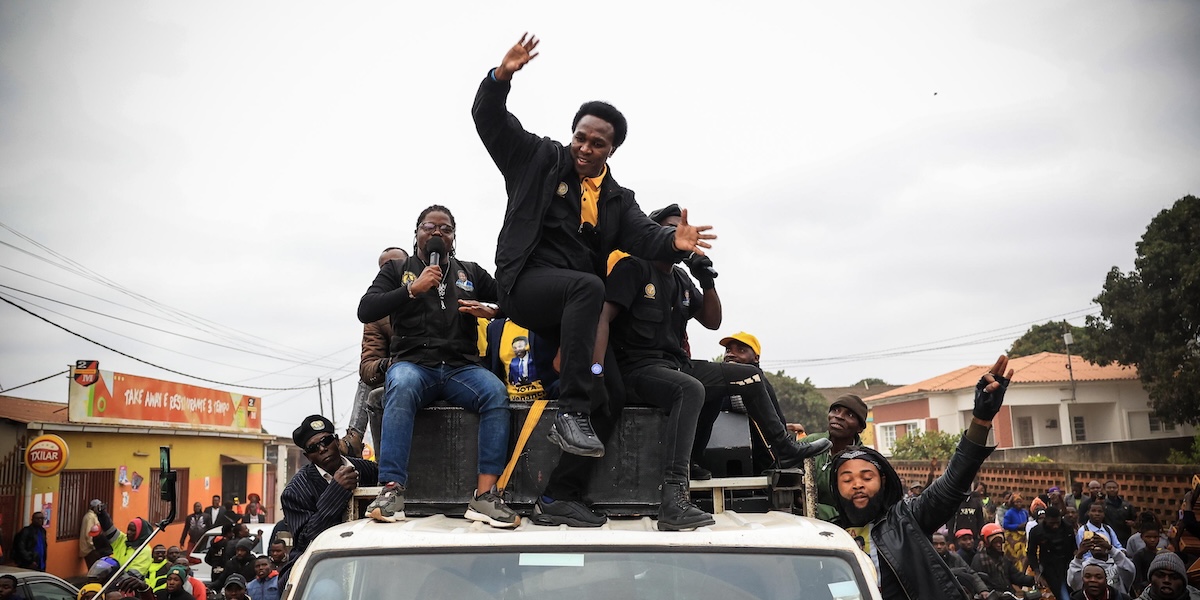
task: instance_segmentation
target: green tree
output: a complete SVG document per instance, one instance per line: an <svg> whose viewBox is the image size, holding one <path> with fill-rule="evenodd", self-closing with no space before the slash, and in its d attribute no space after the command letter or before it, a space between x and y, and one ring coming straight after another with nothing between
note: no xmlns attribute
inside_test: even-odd
<svg viewBox="0 0 1200 600"><path fill-rule="evenodd" d="M802 382L795 378L787 375L782 371L766 374L774 389L781 408L788 422L799 423L803 425L808 433L816 433L826 431L828 422L828 407L824 398L808 378Z"/></svg>
<svg viewBox="0 0 1200 600"><path fill-rule="evenodd" d="M1181 464L1185 465L1200 464L1200 434L1196 434L1193 439L1193 444L1190 450L1186 452L1175 449L1170 449L1167 459L1168 464Z"/></svg>
<svg viewBox="0 0 1200 600"><path fill-rule="evenodd" d="M1101 315L1087 318L1089 341L1082 349L1083 357L1098 364L1136 365L1140 378L1150 397L1152 408L1159 417L1172 423L1200 423L1200 198L1188 195L1152 219L1136 249L1135 268L1127 274L1114 267L1108 274L1102 292L1094 299L1101 307Z"/></svg>
<svg viewBox="0 0 1200 600"><path fill-rule="evenodd" d="M959 442L961 434L950 434L938 431L926 431L918 433L910 433L896 441L892 450L892 458L898 460L923 460L936 459L947 462L953 454Z"/></svg>
<svg viewBox="0 0 1200 600"><path fill-rule="evenodd" d="M1065 321L1050 321L1043 324L1033 326L1024 334L1014 341L1010 349L1006 352L1010 358L1015 358L1045 352L1065 353L1066 347L1063 338L1063 334L1069 331L1073 337L1072 354L1078 354L1087 337L1087 328L1080 326L1074 326Z"/></svg>

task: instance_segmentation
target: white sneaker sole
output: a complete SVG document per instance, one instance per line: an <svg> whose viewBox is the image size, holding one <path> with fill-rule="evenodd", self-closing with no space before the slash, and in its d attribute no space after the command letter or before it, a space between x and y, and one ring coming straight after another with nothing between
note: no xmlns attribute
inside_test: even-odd
<svg viewBox="0 0 1200 600"><path fill-rule="evenodd" d="M464 515L466 519L478 522L483 522L497 528L516 528L520 523L521 519L517 515L515 522L510 523L496 520L489 516L469 508L468 508Z"/></svg>
<svg viewBox="0 0 1200 600"><path fill-rule="evenodd" d="M402 521L406 519L404 512L402 511L395 513L391 516L384 515L380 508L373 508L367 512L365 516L379 522L393 522Z"/></svg>

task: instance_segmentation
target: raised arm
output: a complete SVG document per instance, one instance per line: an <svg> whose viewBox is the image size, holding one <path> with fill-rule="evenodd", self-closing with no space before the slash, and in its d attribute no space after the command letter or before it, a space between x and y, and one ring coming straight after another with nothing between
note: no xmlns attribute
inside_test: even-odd
<svg viewBox="0 0 1200 600"><path fill-rule="evenodd" d="M507 110L506 101L511 88L512 74L519 70L538 54L533 51L539 43L536 37L525 34L505 55L498 66L491 70L481 83L472 108L472 115L476 125L477 132L497 167L508 179L525 166L542 141L539 137L524 130L518 119Z"/></svg>
<svg viewBox="0 0 1200 600"><path fill-rule="evenodd" d="M1013 374L1012 370L1007 368L1008 356L1001 356L977 384L972 421L942 474L919 496L912 501L912 510L922 530L931 533L947 521L957 508L967 493L982 464L994 449L985 446L994 416L999 412L1007 388Z"/></svg>

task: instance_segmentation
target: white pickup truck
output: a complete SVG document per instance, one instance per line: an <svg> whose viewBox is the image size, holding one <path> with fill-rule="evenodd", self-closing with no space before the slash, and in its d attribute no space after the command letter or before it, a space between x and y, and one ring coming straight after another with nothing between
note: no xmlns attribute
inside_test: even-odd
<svg viewBox="0 0 1200 600"><path fill-rule="evenodd" d="M605 526L593 529L538 526L527 520L514 530L501 530L458 518L436 515L395 523L381 523L362 518L324 531L296 562L282 600L450 600L587 600L591 599L702 600L846 600L879 599L873 565L844 530L826 522L782 512L746 514L728 511L715 514L716 524L689 532L661 533L652 518L611 518Z"/></svg>

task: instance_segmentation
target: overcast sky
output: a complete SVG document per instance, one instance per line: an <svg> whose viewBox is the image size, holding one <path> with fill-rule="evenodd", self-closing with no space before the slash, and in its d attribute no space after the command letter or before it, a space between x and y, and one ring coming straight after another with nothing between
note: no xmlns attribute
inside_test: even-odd
<svg viewBox="0 0 1200 600"><path fill-rule="evenodd" d="M689 327L694 353L714 357L722 335L746 329L762 340L764 365L824 386L848 385L866 376L907 384L970 364L989 363L1032 323L1063 314L1079 325L1113 265L1128 271L1148 221L1182 195L1200 193L1200 2L692 3L518 3L138 2L0 2L0 224L0 295L93 340L160 366L230 384L205 386L264 395L266 428L285 435L319 404L315 390L257 392L246 386L293 387L347 375L357 367L361 327L354 314L384 246L410 246L416 216L428 204L446 204L458 217L458 256L491 268L505 199L502 180L475 134L469 111L477 84L526 29L541 36L541 55L516 76L509 106L528 130L565 141L574 110L586 99L610 100L629 117L629 137L610 162L615 179L635 191L646 212L677 201L720 236L712 251L726 315L718 332ZM95 346L4 303L0 306L0 387L6 389L55 373L78 358L100 359L102 369L199 384ZM66 379L61 377L12 392L21 397L66 401ZM346 422L356 374L334 383L339 425ZM86 278L61 267L69 258L96 275ZM862 357L898 347L901 355Z"/></svg>

